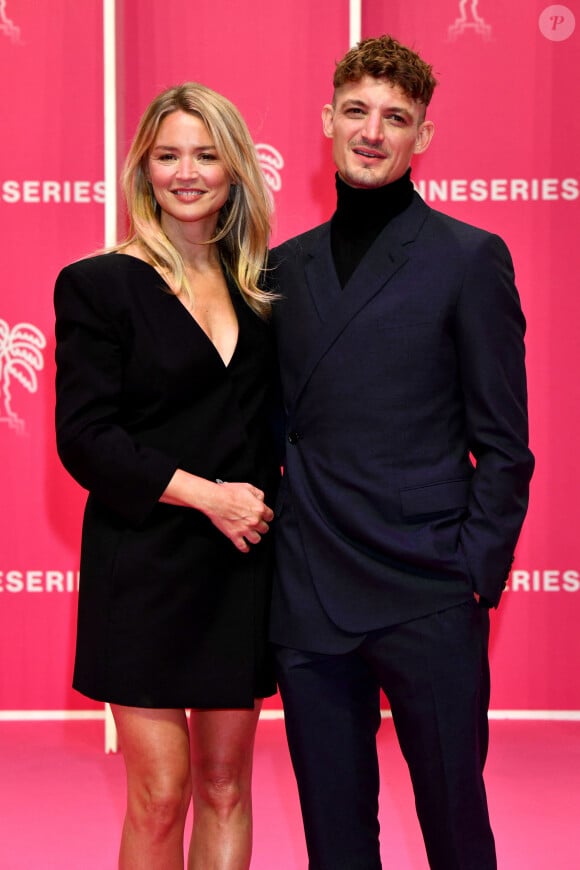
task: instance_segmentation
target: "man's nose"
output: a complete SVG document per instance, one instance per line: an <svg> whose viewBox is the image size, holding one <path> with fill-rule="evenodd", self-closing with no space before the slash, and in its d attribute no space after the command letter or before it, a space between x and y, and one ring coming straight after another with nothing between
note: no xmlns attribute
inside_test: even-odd
<svg viewBox="0 0 580 870"><path fill-rule="evenodd" d="M371 112L366 116L363 132L364 137L370 142L380 142L383 138L383 124L381 115L378 113Z"/></svg>

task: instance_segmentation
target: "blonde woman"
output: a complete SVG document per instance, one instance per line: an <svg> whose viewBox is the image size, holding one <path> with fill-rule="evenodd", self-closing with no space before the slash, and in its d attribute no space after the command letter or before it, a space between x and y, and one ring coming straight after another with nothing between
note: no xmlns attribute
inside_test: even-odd
<svg viewBox="0 0 580 870"><path fill-rule="evenodd" d="M85 695L112 705L127 772L128 799L120 849L119 868L184 868L184 825L193 798L194 818L187 868L237 870L249 867L252 835L251 800L252 749L261 700L275 690L266 636L271 567L269 528L278 473L268 418L274 361L269 323L270 297L260 289L269 235L270 201L246 125L234 105L200 83L189 83L161 92L145 110L126 161L122 179L130 221L129 237L114 250L71 264L58 275L55 292L57 352L57 441L60 458L73 477L89 491L84 519L74 687Z"/></svg>

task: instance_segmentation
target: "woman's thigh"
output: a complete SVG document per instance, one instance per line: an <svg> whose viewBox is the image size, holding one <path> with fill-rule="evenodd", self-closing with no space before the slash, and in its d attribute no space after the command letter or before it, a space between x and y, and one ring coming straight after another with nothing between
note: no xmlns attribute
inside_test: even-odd
<svg viewBox="0 0 580 870"><path fill-rule="evenodd" d="M162 791L189 788L190 769L188 724L185 711L177 709L152 709L111 705L117 729L120 746L127 769L129 787L139 785L147 790Z"/></svg>

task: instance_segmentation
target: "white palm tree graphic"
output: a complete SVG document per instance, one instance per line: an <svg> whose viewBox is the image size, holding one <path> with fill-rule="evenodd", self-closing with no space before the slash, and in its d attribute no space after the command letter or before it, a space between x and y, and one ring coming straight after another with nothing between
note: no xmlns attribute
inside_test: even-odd
<svg viewBox="0 0 580 870"><path fill-rule="evenodd" d="M280 171L284 166L284 159L278 150L269 144L264 143L260 143L255 145L258 160L267 184L273 192L277 192L281 190L282 182Z"/></svg>
<svg viewBox="0 0 580 870"><path fill-rule="evenodd" d="M453 39L462 34L468 29L472 29L486 39L489 39L491 35L491 27L485 21L483 17L479 15L477 9L479 0L459 0L459 9L460 15L448 29L449 37Z"/></svg>
<svg viewBox="0 0 580 870"><path fill-rule="evenodd" d="M7 16L6 11L6 0L0 0L0 32L2 32L15 43L20 43L20 28L15 25Z"/></svg>
<svg viewBox="0 0 580 870"><path fill-rule="evenodd" d="M28 323L18 323L11 329L6 321L0 318L0 383L1 387L0 414L0 423L7 423L12 428L20 432L24 431L24 421L12 410L11 380L16 380L31 393L36 392L38 387L37 372L43 370L44 364L42 351L46 345L46 339L37 327Z"/></svg>

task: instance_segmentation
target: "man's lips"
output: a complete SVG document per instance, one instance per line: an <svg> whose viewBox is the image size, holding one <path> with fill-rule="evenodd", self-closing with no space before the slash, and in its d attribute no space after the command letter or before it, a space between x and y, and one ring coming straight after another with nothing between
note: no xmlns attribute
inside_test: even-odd
<svg viewBox="0 0 580 870"><path fill-rule="evenodd" d="M362 146L357 146L353 148L354 153L366 159L385 159L387 155L380 151Z"/></svg>

